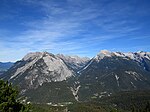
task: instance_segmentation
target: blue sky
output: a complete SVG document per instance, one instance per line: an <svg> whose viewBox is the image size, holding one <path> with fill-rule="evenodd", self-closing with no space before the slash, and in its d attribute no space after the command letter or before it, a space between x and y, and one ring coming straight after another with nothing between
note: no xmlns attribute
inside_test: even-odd
<svg viewBox="0 0 150 112"><path fill-rule="evenodd" d="M15 61L22 58L26 54L29 52L42 51L47 51L55 54L60 53L71 55L87 56L92 57L97 54L101 50L106 49L111 51L134 52L141 50L144 51L149 51L150 45L150 0L1 0L0 3L0 61Z"/></svg>

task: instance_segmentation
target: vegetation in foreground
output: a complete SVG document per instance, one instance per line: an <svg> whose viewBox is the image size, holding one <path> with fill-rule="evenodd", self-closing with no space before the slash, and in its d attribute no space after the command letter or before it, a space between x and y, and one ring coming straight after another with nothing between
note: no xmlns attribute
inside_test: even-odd
<svg viewBox="0 0 150 112"><path fill-rule="evenodd" d="M26 105L17 100L18 93L17 89L12 87L12 84L7 83L9 82L5 82L2 80L0 80L0 112L29 112L30 110L30 106L28 105Z"/></svg>
<svg viewBox="0 0 150 112"><path fill-rule="evenodd" d="M33 105L33 112L150 112L150 103L145 104L143 108L139 108L134 105L129 109L128 110L124 110L117 107L108 106L104 105L100 105L89 103L91 104L87 103L89 104L85 103L78 103L74 104L62 107L60 106L53 106L36 104Z"/></svg>
<svg viewBox="0 0 150 112"><path fill-rule="evenodd" d="M32 109L31 106L24 103L21 103L21 99L19 102L17 95L18 97L18 91L12 85L7 82L0 80L0 112L150 112L150 93L149 91L135 92L128 92L120 93L116 95L110 96L112 97L107 97L100 100L96 100L92 102L87 102L77 103L66 105L62 105L58 106L56 105L38 104L32 104Z"/></svg>

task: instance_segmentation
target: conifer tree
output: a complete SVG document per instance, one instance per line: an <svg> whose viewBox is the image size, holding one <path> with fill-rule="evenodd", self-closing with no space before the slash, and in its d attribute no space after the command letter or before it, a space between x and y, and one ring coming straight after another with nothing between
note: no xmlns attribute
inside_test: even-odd
<svg viewBox="0 0 150 112"><path fill-rule="evenodd" d="M7 82L9 81L5 82L2 80L0 80L0 112L28 112L30 111L30 107L27 105L25 105L21 103L18 101L17 102L18 91L13 87L11 86L13 85Z"/></svg>

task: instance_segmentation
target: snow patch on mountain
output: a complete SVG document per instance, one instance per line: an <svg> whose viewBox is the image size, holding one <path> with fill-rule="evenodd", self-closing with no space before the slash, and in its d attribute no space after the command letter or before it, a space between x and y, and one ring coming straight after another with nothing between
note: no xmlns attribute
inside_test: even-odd
<svg viewBox="0 0 150 112"><path fill-rule="evenodd" d="M138 80L142 81L141 76L137 73L133 71L126 71L124 72L132 76L134 79L135 80L137 81Z"/></svg>
<svg viewBox="0 0 150 112"><path fill-rule="evenodd" d="M144 51L134 52L136 53L132 52L125 53L119 52L113 52L106 50L102 50L96 55L95 60L98 62L105 57L110 57L114 56L121 57L124 59L131 59L138 62L142 62L143 58L145 58L149 60L150 60L150 52L142 52Z"/></svg>
<svg viewBox="0 0 150 112"><path fill-rule="evenodd" d="M113 52L114 55L120 57L125 57L125 54L120 52Z"/></svg>
<svg viewBox="0 0 150 112"><path fill-rule="evenodd" d="M136 87L132 81L131 84L135 89Z"/></svg>
<svg viewBox="0 0 150 112"><path fill-rule="evenodd" d="M90 66L94 60L92 59L85 67L77 72L79 74Z"/></svg>
<svg viewBox="0 0 150 112"><path fill-rule="evenodd" d="M111 57L111 52L107 50L102 50L96 55L95 60L99 62L99 61L105 57Z"/></svg>
<svg viewBox="0 0 150 112"><path fill-rule="evenodd" d="M92 59L83 69L84 70L88 67L90 66L93 61Z"/></svg>
<svg viewBox="0 0 150 112"><path fill-rule="evenodd" d="M78 94L79 88L82 86L79 85L75 88L71 87L71 89L72 93L75 98L76 101L79 101L79 97Z"/></svg>
<svg viewBox="0 0 150 112"><path fill-rule="evenodd" d="M116 74L115 77L117 82L118 88L119 86L119 80L118 82L119 78Z"/></svg>

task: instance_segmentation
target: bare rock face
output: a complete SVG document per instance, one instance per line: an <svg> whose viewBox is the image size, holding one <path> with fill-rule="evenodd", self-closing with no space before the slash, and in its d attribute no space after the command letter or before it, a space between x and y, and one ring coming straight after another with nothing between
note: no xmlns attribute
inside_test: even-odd
<svg viewBox="0 0 150 112"><path fill-rule="evenodd" d="M62 54L58 54L57 56L63 60L67 65L75 71L77 72L78 71L84 67L90 60L90 58L86 57L72 56L66 56Z"/></svg>
<svg viewBox="0 0 150 112"><path fill-rule="evenodd" d="M33 53L30 53L26 55L23 59L15 63L13 67L9 70L8 70L7 74L10 76L6 77L10 82L18 83L17 84L21 85L21 87L26 88L36 88L41 85L45 82L50 82L55 81L53 82L61 81L65 80L70 77L74 74L73 70L69 69L67 65L65 64L63 60L56 56L52 54L45 52L37 52Z"/></svg>
<svg viewBox="0 0 150 112"><path fill-rule="evenodd" d="M143 58L144 59L150 60L150 52L145 52L141 51L135 52L130 52L126 53L120 52L113 52L106 50L102 50L96 55L95 59L99 60L99 61L105 57L110 57L115 56L124 58L128 59L126 58L133 60L138 61L136 62L141 62Z"/></svg>
<svg viewBox="0 0 150 112"><path fill-rule="evenodd" d="M89 101L93 98L101 98L105 96L109 96L118 92L122 91L145 90L150 90L150 52L142 52L144 51L126 53L120 52L113 52L105 50L101 50L96 56L91 59L87 58L83 58L76 56L65 56L61 54L56 55L46 52L36 52L27 54L22 60L16 62L5 74L1 75L3 79L9 80L11 82L16 85L19 85L21 89L21 93L30 98L29 100L37 102L49 102L54 101L58 102L63 101L61 102L72 101ZM45 97L43 100L43 96Z"/></svg>
<svg viewBox="0 0 150 112"><path fill-rule="evenodd" d="M85 100L90 99L93 97L100 98L104 96L109 96L113 93L115 93L120 91L124 91L143 90L150 90L150 63L149 52L138 52L134 53L130 52L131 53L113 52L112 52L104 50L100 52L94 57L91 60L83 69L79 71L78 81L80 82L80 89L78 90L79 100Z"/></svg>

